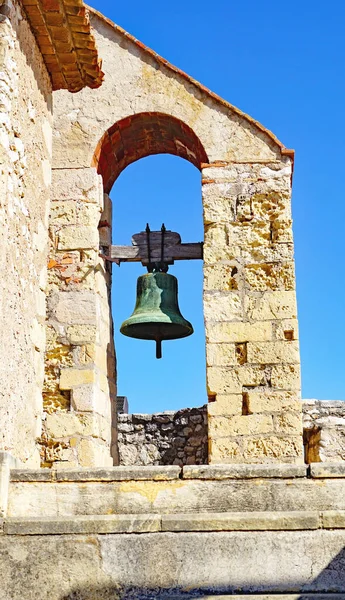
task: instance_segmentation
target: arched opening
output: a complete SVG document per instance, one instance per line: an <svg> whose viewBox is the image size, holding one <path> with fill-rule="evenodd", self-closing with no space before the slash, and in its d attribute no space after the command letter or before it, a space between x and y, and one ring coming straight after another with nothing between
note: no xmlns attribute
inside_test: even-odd
<svg viewBox="0 0 345 600"><path fill-rule="evenodd" d="M207 162L207 155L199 140L191 129L180 121L167 115L147 113L128 118L116 124L107 131L100 142L94 160L103 179L105 192L111 194L113 205L113 245L130 245L132 235L144 229L147 221L153 230L159 230L163 221L167 228L180 234L183 242L199 242L203 240L203 226L200 177L201 164ZM179 284L179 304L183 316L194 324L194 335L189 338L163 343L163 361L156 361L154 343L124 337L119 332L120 324L131 315L134 307L137 277L147 270L139 263L122 265L113 269L112 305L115 324L115 341L118 366L118 395L128 397L130 413L154 413L166 411L178 411L187 407L200 407L207 402L205 371L205 339L202 302L202 261L187 261L181 260L170 267L169 272L177 277ZM170 453L165 452L164 460L169 461ZM193 414L198 430L198 415Z"/></svg>
<svg viewBox="0 0 345 600"><path fill-rule="evenodd" d="M208 163L208 157L199 139L190 127L178 119L167 114L146 112L130 116L119 121L109 128L102 137L98 145L93 158L93 166L97 167L98 173L102 175L105 193L110 193L112 187L117 178L126 167L137 160L151 155L162 154L171 154L185 159L192 163L200 170L203 163Z"/></svg>

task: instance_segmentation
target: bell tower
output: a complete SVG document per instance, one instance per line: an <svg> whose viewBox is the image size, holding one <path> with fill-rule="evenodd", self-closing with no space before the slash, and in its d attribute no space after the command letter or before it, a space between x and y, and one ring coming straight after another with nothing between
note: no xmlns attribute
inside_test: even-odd
<svg viewBox="0 0 345 600"><path fill-rule="evenodd" d="M167 153L186 159L201 171L201 191L205 230L201 256L198 244L177 244L170 257L167 253L174 245L167 237L164 244L164 262L160 253L162 249L152 241L153 257L148 256L146 231L136 240L134 235L132 247L125 247L127 259L169 263L168 259L176 260L187 250L204 259L204 317L206 334L209 463L303 463L300 366L290 197L294 152L285 148L270 131L162 59L156 54L90 8L91 20L100 54L103 56L104 84L97 90L84 90L72 99L64 90L54 94L53 188L50 233L45 409L47 414L41 446L49 464L105 466L116 460L116 353L113 345L112 319L110 317L111 260L123 260L122 250L111 245L111 203L109 194L114 183L125 167L148 155ZM133 315L123 325L123 333L138 336L138 327L157 342L159 353L160 340L170 336L165 326L177 332L177 324L164 312L169 323L152 326L151 316L144 317L144 309L157 314L159 296L170 300L175 296L172 274L155 267L140 279L138 303ZM184 333L190 333L189 323L184 321Z"/></svg>

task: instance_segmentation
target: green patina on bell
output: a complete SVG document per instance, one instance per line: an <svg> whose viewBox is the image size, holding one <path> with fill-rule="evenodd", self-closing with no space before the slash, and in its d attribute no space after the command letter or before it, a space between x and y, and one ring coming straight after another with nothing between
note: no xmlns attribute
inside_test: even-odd
<svg viewBox="0 0 345 600"><path fill-rule="evenodd" d="M146 340L152 340L156 341L156 357L160 359L162 355L161 348L161 341L166 340L179 339L193 334L193 328L190 322L184 319L180 312L178 304L178 283L176 278L172 275L162 272L155 272L153 273L148 273L139 277L137 283L137 298L135 308L132 316L123 323L120 329L121 333L129 337Z"/></svg>

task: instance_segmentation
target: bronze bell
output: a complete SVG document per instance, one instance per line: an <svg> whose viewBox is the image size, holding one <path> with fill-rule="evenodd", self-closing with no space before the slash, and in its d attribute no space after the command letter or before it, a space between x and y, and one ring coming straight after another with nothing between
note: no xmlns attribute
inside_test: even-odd
<svg viewBox="0 0 345 600"><path fill-rule="evenodd" d="M156 341L156 358L162 358L161 341L166 340L179 339L193 334L193 328L190 322L184 319L180 312L178 304L178 283L176 278L172 275L162 272L155 272L145 274L139 277L137 283L137 298L135 308L132 316L123 323L120 329L121 333L129 337L146 340L152 340Z"/></svg>

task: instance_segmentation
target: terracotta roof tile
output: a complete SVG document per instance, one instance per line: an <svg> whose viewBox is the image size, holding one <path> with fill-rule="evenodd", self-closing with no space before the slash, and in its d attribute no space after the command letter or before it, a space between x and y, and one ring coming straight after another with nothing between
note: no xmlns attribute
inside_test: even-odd
<svg viewBox="0 0 345 600"><path fill-rule="evenodd" d="M101 62L98 56L95 40L91 32L88 11L81 0L21 0L29 22L37 41L52 81L53 90L62 89L67 89L72 92L77 92L84 87L98 88L102 83L104 75L101 69Z"/></svg>

